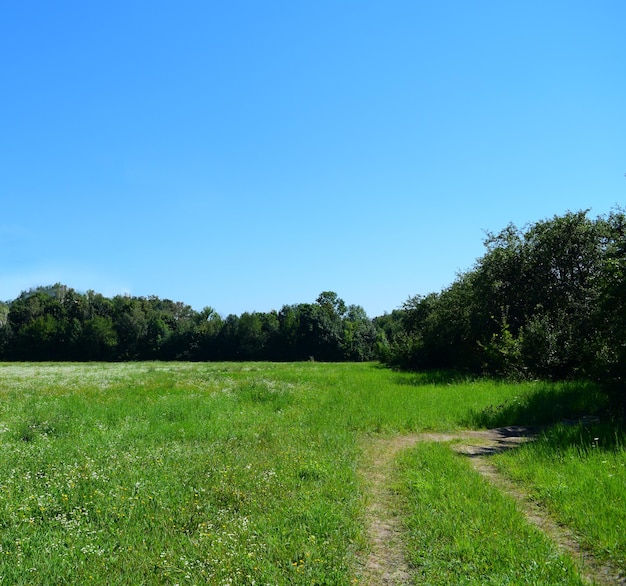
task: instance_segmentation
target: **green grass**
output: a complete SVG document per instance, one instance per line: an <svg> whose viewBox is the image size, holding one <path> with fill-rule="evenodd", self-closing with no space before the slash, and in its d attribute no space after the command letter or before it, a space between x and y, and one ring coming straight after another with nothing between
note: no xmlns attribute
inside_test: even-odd
<svg viewBox="0 0 626 586"><path fill-rule="evenodd" d="M499 455L495 460L503 472L526 485L533 496L549 508L560 522L572 528L577 532L582 543L599 558L608 560L626 570L626 437L622 429L607 423L591 425L558 425L548 430L534 443L524 446L514 453Z"/></svg>
<svg viewBox="0 0 626 586"><path fill-rule="evenodd" d="M609 400L598 386L590 382L536 382L515 385L507 384L506 388L512 392L502 401L495 401L486 407L472 408L463 422L470 428L491 428L516 425L546 426L565 419L576 419L582 416L588 416L606 412L609 408Z"/></svg>
<svg viewBox="0 0 626 586"><path fill-rule="evenodd" d="M423 443L401 456L401 481L405 500L405 525L408 531L411 561L419 570L415 584L452 584L533 585L582 584L571 562L559 555L545 536L527 523L513 502L472 471L468 460L455 454L444 444Z"/></svg>
<svg viewBox="0 0 626 586"><path fill-rule="evenodd" d="M349 436L307 426L307 387L276 375L272 366L176 365L135 365L93 366L64 365L9 367L1 370L4 388L0 507L2 531L0 575L11 584L55 583L62 577L68 583L166 584L237 583L344 583L349 575L350 545L358 535L357 512L359 493L354 473L355 447ZM18 379L11 378L12 371L21 373Z"/></svg>
<svg viewBox="0 0 626 586"><path fill-rule="evenodd" d="M549 388L539 382L513 385L491 381L396 373L373 364L171 363L134 363L126 364L0 364L0 583L13 584L303 584L353 585L356 575L355 556L365 549L362 484L358 475L362 442L369 434L392 434L431 430L448 430L488 423L493 407L527 400ZM507 516L506 498L488 514ZM530 534L519 542L521 549L536 538ZM616 467L625 460L618 450Z"/></svg>

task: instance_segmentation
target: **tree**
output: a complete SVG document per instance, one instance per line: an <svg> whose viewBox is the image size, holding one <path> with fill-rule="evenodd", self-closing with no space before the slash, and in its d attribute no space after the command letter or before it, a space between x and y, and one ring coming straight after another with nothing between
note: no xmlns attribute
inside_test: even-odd
<svg viewBox="0 0 626 586"><path fill-rule="evenodd" d="M589 376L599 372L598 364L615 365L621 362L624 334L624 256L626 247L623 234L624 214L615 212L608 218L589 219L585 210L537 222L521 231L511 224L498 234L489 234L485 242L486 252L471 270L459 276L451 286L432 296L411 298L404 306L402 315L403 335L395 335L387 357L388 362L418 368L459 368L505 375L559 378Z"/></svg>
<svg viewBox="0 0 626 586"><path fill-rule="evenodd" d="M307 355L302 355L299 350L300 309L300 305L284 305L278 313L278 331L276 337L276 354L277 360L283 360L287 361L291 360L306 359Z"/></svg>
<svg viewBox="0 0 626 586"><path fill-rule="evenodd" d="M337 293L330 291L325 291L320 294L315 302L329 315L341 319L347 311L346 303L342 299L338 297Z"/></svg>
<svg viewBox="0 0 626 586"><path fill-rule="evenodd" d="M7 322L13 334L11 348L7 351L10 357L22 360L54 360L67 359L67 347L64 334L64 323L65 313L62 305L57 295L50 294L56 290L52 288L40 288L22 293L10 306Z"/></svg>
<svg viewBox="0 0 626 586"><path fill-rule="evenodd" d="M347 310L345 303L333 292L324 292L318 296L316 303L305 303L283 307L277 315L278 329L274 336L276 353L282 360L304 360L313 359L325 361L343 360L343 323L342 319Z"/></svg>
<svg viewBox="0 0 626 586"><path fill-rule="evenodd" d="M118 356L124 360L135 360L142 357L142 351L141 342L147 331L147 320L139 298L118 295L113 298L113 321L118 341Z"/></svg>
<svg viewBox="0 0 626 586"><path fill-rule="evenodd" d="M110 316L93 315L85 321L82 329L81 352L80 359L97 361L104 360L111 360L115 358L117 354L116 349L117 349L118 337L112 320Z"/></svg>
<svg viewBox="0 0 626 586"><path fill-rule="evenodd" d="M363 308L357 305L351 305L347 307L343 321L343 338L341 343L343 354L343 359L353 361L366 361L373 360L376 356L376 345L378 338L377 331L373 323L369 318Z"/></svg>
<svg viewBox="0 0 626 586"><path fill-rule="evenodd" d="M599 374L609 380L620 384L624 397L623 385L626 378L626 215L623 209L618 208L609 215L606 224L607 228L605 240L603 244L605 250L602 275L600 283L600 306L603 319L599 322L598 327L603 333L603 343L599 349Z"/></svg>

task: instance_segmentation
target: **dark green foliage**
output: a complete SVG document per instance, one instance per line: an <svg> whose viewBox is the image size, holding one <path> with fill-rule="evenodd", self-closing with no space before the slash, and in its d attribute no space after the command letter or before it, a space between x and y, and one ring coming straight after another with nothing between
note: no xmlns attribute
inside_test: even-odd
<svg viewBox="0 0 626 586"><path fill-rule="evenodd" d="M209 306L199 312L182 303L156 297L119 296L109 299L90 291L83 295L61 284L23 292L16 300L0 305L0 359L41 361L50 360L234 360L239 361L274 360L366 361L376 358L377 330L360 306L348 306L333 292L323 292L316 302L283 307L281 311L243 313L222 318Z"/></svg>
<svg viewBox="0 0 626 586"><path fill-rule="evenodd" d="M118 343L118 337L111 318L108 316L95 315L85 321L82 329L83 335L83 339L82 358L89 360L107 360L112 359L115 355L115 349Z"/></svg>
<svg viewBox="0 0 626 586"><path fill-rule="evenodd" d="M359 306L351 305L347 309L347 313L346 317L343 321L343 337L342 346L345 358L352 361L366 361L376 359L376 344L378 339L376 327L372 321L367 316L363 308Z"/></svg>
<svg viewBox="0 0 626 586"><path fill-rule="evenodd" d="M187 305L165 299L123 296L108 299L91 291L82 294L59 284L22 293L16 300L0 304L0 360L183 360L364 361L378 358L387 365L412 370L445 369L518 378L592 378L610 382L626 408L626 394L623 390L626 373L626 215L619 208L607 216L590 219L585 211L564 214L520 229L512 224L485 239L486 254L442 292L409 298L402 308L370 321L361 306L347 305L334 291L323 291L314 302L283 306L280 311L243 313L222 318L210 307L198 312Z"/></svg>
<svg viewBox="0 0 626 586"><path fill-rule="evenodd" d="M538 222L522 230L510 224L498 234L489 234L485 240L486 252L476 263L473 269L459 276L451 286L437 294L409 299L398 317L383 322L388 344L382 357L388 364L412 369L449 368L515 377L568 378L590 377L623 382L626 362L626 266L625 215L620 209L606 217L588 218L586 210Z"/></svg>

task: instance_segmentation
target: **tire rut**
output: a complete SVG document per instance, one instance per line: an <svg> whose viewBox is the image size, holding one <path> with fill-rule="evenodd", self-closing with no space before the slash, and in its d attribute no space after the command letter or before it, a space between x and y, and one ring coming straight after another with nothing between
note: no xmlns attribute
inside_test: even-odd
<svg viewBox="0 0 626 586"><path fill-rule="evenodd" d="M367 502L365 514L370 548L368 557L362 565L359 583L365 586L404 586L412 583L410 568L406 560L401 521L396 504L396 496L391 482L396 455L402 450L409 448L422 441L439 442L455 442L451 447L455 452L470 458L475 470L500 490L515 500L527 520L547 535L561 552L571 557L576 563L582 578L591 584L602 585L626 585L626 579L615 567L601 562L583 548L574 532L556 522L546 511L518 486L498 472L488 460L489 456L514 448L536 437L539 428L513 426L483 431L464 431L448 433L425 433L373 439L366 445L364 463L361 472L367 492Z"/></svg>

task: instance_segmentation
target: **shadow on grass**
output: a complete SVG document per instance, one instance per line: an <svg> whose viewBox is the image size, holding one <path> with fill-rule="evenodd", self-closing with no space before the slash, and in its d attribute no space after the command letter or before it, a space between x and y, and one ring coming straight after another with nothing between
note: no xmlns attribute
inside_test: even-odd
<svg viewBox="0 0 626 586"><path fill-rule="evenodd" d="M540 430L546 445L556 451L574 446L584 451L589 449L612 450L626 448L626 428L623 417L615 411L612 399L598 384L587 382L562 382L560 383L545 383L514 398L497 405L492 405L480 410L473 410L462 423L468 427L493 429L511 426L527 426L536 431Z"/></svg>
<svg viewBox="0 0 626 586"><path fill-rule="evenodd" d="M583 382L572 382L550 383L546 382L524 392L518 396L507 400L500 404L491 405L479 410L472 410L463 424L471 427L492 428L516 425L535 426L545 426L564 421L577 421L585 417L596 418L607 413L609 403L606 395L597 384Z"/></svg>
<svg viewBox="0 0 626 586"><path fill-rule="evenodd" d="M621 421L615 420L604 422L590 422L584 420L575 424L565 423L560 423L550 428L544 432L544 444L554 451L563 451L570 447L577 447L580 453L595 451L608 451L623 450L626 446L626 431Z"/></svg>
<svg viewBox="0 0 626 586"><path fill-rule="evenodd" d="M430 370L432 371L412 372L399 374L396 381L400 385L416 386L435 385L448 385L466 383L477 379L476 377L456 371L444 370Z"/></svg>

